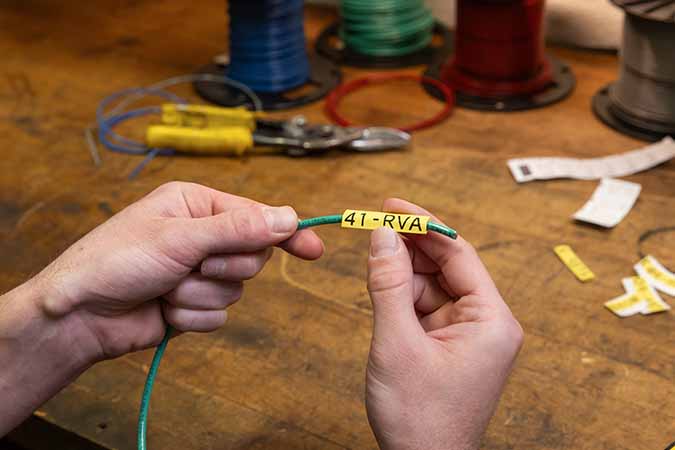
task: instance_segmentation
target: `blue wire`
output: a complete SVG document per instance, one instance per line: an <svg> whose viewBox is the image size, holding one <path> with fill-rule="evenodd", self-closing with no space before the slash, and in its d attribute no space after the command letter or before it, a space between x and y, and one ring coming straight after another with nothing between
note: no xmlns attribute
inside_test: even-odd
<svg viewBox="0 0 675 450"><path fill-rule="evenodd" d="M166 90L150 88L135 87L122 90L114 93L106 97L100 102L96 112L96 120L100 130L101 126L105 126L105 122L117 116L105 117L105 111L112 102L118 99L134 95L143 96L153 95L175 103L187 103L184 99ZM137 148L146 148L143 144L128 139L118 134L111 130L108 132L113 140L128 146L133 146Z"/></svg>
<svg viewBox="0 0 675 450"><path fill-rule="evenodd" d="M310 79L310 66L307 54L303 15L303 0L229 0L230 28L230 60L227 76L240 82L257 92L266 93L279 93L301 86Z"/></svg>
<svg viewBox="0 0 675 450"><path fill-rule="evenodd" d="M206 79L211 82L223 83L241 91L252 101L255 110L263 109L261 101L250 88L237 81L222 76L218 77L210 74L194 74L185 76L181 76L162 81L153 87L138 87L125 89L114 93L104 98L96 109L96 119L99 141L110 151L134 155L144 155L145 157L141 163L133 169L128 178L133 179L157 156L166 156L176 154L175 150L164 148L148 148L144 143L127 138L116 133L113 128L127 120L147 115L161 113L161 108L156 106L140 108L134 110L121 112L130 102L135 97L156 96L174 103L184 104L188 102L179 96L161 88L160 85L168 86L183 82ZM117 100L121 101L107 113L108 106Z"/></svg>

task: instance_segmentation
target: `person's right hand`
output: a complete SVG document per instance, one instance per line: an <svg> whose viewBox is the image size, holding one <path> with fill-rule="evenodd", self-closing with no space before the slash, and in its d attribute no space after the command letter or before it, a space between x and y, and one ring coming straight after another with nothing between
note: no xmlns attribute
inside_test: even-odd
<svg viewBox="0 0 675 450"><path fill-rule="evenodd" d="M476 450L494 411L523 339L522 329L503 300L491 278L472 246L460 237L455 241L436 233L406 236L405 240L390 228L380 228L372 232L368 284L374 311L374 328L367 370L366 404L369 420L381 450ZM383 210L413 214L431 215L426 211L403 200L391 199L384 203Z"/></svg>

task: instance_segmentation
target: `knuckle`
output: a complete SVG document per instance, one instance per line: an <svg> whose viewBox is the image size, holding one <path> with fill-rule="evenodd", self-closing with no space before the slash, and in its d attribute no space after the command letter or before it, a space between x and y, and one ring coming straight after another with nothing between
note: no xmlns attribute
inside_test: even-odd
<svg viewBox="0 0 675 450"><path fill-rule="evenodd" d="M508 340L514 344L516 350L520 350L524 342L524 332L522 327L518 321L514 317L510 322L509 328L507 332L508 336Z"/></svg>
<svg viewBox="0 0 675 450"><path fill-rule="evenodd" d="M243 240L257 240L265 236L265 228L260 224L265 224L262 215L256 208L249 208L243 209L234 210L231 216L233 234Z"/></svg>
<svg viewBox="0 0 675 450"><path fill-rule="evenodd" d="M513 316L509 314L509 316L501 320L491 328L491 332L489 336L489 340L491 344L500 349L509 351L513 353L517 353L523 344L524 338L524 333L522 328L518 321Z"/></svg>
<svg viewBox="0 0 675 450"><path fill-rule="evenodd" d="M164 194L180 192L186 183L179 181L171 181L161 185L153 191L158 194Z"/></svg>
<svg viewBox="0 0 675 450"><path fill-rule="evenodd" d="M370 273L368 279L367 286L368 290L371 294L386 291L394 291L402 289L410 283L404 271L395 269L389 269Z"/></svg>

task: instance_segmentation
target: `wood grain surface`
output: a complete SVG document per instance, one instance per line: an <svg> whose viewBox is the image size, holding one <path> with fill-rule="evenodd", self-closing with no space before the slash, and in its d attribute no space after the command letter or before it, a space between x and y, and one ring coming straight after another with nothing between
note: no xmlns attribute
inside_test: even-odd
<svg viewBox="0 0 675 450"><path fill-rule="evenodd" d="M611 231L577 224L570 217L588 198L598 183L564 180L516 185L507 169L506 159L528 155L603 156L636 148L644 144L614 132L597 121L590 110L591 95L617 75L617 59L614 55L566 49L550 49L573 66L579 84L570 99L542 110L503 114L458 110L443 125L415 134L413 146L405 152L365 155L335 152L320 158L294 159L279 156L157 159L134 181L125 180L139 158L104 152L102 168L94 167L83 138L83 128L92 122L97 102L112 91L190 72L225 50L227 33L223 2L216 0L197 2L4 0L0 6L0 143L0 291L8 290L37 271L86 232L160 184L172 180L190 181L273 204L291 204L304 217L338 213L347 208L378 209L386 197L403 197L431 209L476 246L526 333L525 347L485 439L484 449L660 450L675 438L675 325L672 312L620 320L604 309L603 302L622 293L621 278L630 275L638 257L638 237L649 230L675 225L675 161L627 179L643 184L643 193L629 216ZM365 265L369 233L326 227L318 231L328 244L325 258L310 264L277 253L262 275L249 283L243 300L232 308L228 325L211 335L189 334L171 342L159 373L150 412L149 445L155 449L375 449L364 408L364 372L373 316L365 285ZM145 351L95 366L36 413L46 420L108 448L134 449L137 408L152 351ZM431 115L441 107L414 84L399 83L361 91L345 100L341 111L360 122L381 125L402 124ZM596 281L581 285L557 259L551 247L569 243L597 275ZM660 234L644 242L642 248L675 271L675 234ZM306 29L311 39L334 17L331 10L309 9ZM280 118L302 113L315 122L326 121L320 103L280 114ZM133 136L144 128L137 123L124 129ZM346 80L364 72L346 69Z"/></svg>

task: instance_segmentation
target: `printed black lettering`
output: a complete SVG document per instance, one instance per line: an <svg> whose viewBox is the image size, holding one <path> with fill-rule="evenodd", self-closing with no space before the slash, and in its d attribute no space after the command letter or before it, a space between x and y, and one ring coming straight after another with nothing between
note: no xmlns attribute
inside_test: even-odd
<svg viewBox="0 0 675 450"><path fill-rule="evenodd" d="M390 214L386 214L383 219L383 225L385 226L389 226L390 228L394 228L394 224L393 223L395 219L395 216Z"/></svg>
<svg viewBox="0 0 675 450"><path fill-rule="evenodd" d="M366 214L367 213L363 212L361 214L361 226L364 226L365 224L365 220Z"/></svg>
<svg viewBox="0 0 675 450"><path fill-rule="evenodd" d="M405 228L406 223L407 225L408 220L410 220L410 216L405 216L405 220L402 221L403 218L404 217L399 215L398 218L398 223L401 230L404 230Z"/></svg>
<svg viewBox="0 0 675 450"><path fill-rule="evenodd" d="M413 228L417 228L418 230L418 231L422 232L421 221L419 217L415 217L413 220L413 221L410 226L410 229L412 232Z"/></svg>
<svg viewBox="0 0 675 450"><path fill-rule="evenodd" d="M343 222L348 222L349 224L353 226L355 221L354 216L355 218L355 212L351 212L348 216L343 219L345 221Z"/></svg>

